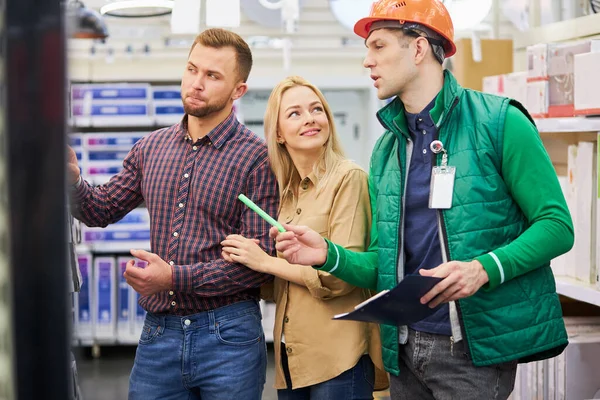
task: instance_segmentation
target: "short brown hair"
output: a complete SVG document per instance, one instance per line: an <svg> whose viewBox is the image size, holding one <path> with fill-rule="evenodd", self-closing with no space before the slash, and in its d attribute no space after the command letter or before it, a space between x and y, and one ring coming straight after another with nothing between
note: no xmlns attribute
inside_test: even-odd
<svg viewBox="0 0 600 400"><path fill-rule="evenodd" d="M246 82L249 76L253 62L251 51L246 41L240 36L234 32L219 28L210 28L199 34L195 39L190 50L190 54L197 44L204 46L218 49L226 47L231 47L236 51L237 71L243 82Z"/></svg>

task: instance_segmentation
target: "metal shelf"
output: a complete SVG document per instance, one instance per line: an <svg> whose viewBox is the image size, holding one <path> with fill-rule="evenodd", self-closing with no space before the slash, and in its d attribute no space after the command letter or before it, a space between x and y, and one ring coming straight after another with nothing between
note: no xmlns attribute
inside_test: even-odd
<svg viewBox="0 0 600 400"><path fill-rule="evenodd" d="M569 118L544 118L536 119L535 122L540 133L558 133L581 132L600 132L600 117L571 117Z"/></svg>
<svg viewBox="0 0 600 400"><path fill-rule="evenodd" d="M594 285L585 283L569 277L561 276L557 276L555 277L557 292L562 295L573 299L600 307L600 290L597 290Z"/></svg>

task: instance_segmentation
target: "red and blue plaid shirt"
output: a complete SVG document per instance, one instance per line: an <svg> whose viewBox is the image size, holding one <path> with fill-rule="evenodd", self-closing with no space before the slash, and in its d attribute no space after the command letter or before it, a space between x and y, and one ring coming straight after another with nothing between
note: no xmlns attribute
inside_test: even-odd
<svg viewBox="0 0 600 400"><path fill-rule="evenodd" d="M266 145L259 137L249 130L232 114L203 138L193 143L186 130L187 115L180 124L153 132L138 141L124 160L123 170L104 185L93 187L84 181L73 193L73 215L88 226L104 226L118 221L144 201L150 214L151 250L173 266L173 290L140 299L140 303L148 312L187 315L258 297L260 286L273 277L252 270L240 264L227 262L222 258L220 242L229 234L238 233L246 237L260 239L262 248L271 255L275 254L274 243L268 236L269 225L237 199L238 194L243 193L270 215L276 216L279 203L277 184L269 165Z"/></svg>

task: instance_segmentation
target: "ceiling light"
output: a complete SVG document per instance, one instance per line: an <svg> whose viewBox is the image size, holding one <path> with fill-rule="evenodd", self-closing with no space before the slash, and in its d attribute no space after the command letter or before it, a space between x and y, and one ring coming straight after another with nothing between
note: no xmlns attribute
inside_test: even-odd
<svg viewBox="0 0 600 400"><path fill-rule="evenodd" d="M116 0L101 7L100 12L102 14L117 17L134 18L153 17L167 15L171 14L174 7L174 0Z"/></svg>

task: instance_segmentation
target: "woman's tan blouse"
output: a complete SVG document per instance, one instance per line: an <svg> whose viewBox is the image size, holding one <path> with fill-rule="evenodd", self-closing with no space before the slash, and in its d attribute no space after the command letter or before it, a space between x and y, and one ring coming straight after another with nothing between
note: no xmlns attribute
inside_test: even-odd
<svg viewBox="0 0 600 400"><path fill-rule="evenodd" d="M273 285L273 294L276 305L274 333L276 372L275 389L287 388L281 364L281 345L283 332L293 389L320 383L335 377L354 366L362 355L368 353L374 361L380 382L385 376L381 359L381 349L378 325L369 323L331 320L335 314L347 312L372 295L368 290L355 287L327 273L316 270L304 265L302 275L307 288L275 277ZM297 198L282 202L278 221L296 225L306 225L333 242L355 251L364 251L368 245L371 220L371 213L366 172L350 161L344 161L318 195L316 189L317 179L313 173L299 183Z"/></svg>

